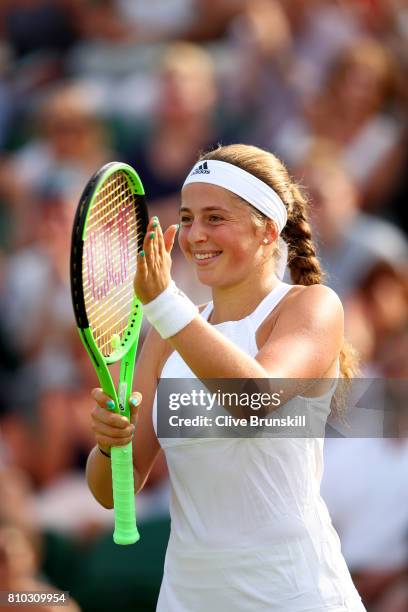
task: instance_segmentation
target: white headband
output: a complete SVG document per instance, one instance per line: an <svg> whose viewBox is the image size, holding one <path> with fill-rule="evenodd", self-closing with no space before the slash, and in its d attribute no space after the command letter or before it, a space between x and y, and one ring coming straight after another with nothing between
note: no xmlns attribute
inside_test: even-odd
<svg viewBox="0 0 408 612"><path fill-rule="evenodd" d="M226 162L215 160L207 160L197 162L185 181L183 187L189 184L199 182L212 184L222 187L244 199L267 217L275 221L280 235L287 221L287 211L281 199L275 191L265 183L250 173L232 164Z"/></svg>

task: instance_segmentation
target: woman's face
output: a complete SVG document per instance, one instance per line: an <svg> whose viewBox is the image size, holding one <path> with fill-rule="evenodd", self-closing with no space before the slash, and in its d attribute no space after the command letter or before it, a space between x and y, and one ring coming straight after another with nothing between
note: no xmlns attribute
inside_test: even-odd
<svg viewBox="0 0 408 612"><path fill-rule="evenodd" d="M182 199L180 213L179 245L185 257L195 268L199 281L206 285L214 287L227 287L240 283L250 276L262 262L262 230L254 225L249 207L240 201L224 188L204 183L194 183L186 186L182 191Z"/></svg>

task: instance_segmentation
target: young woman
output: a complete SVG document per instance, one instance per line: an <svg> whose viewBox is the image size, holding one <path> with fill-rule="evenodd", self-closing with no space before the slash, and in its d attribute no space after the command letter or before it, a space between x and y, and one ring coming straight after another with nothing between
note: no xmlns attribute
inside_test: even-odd
<svg viewBox="0 0 408 612"><path fill-rule="evenodd" d="M138 391L132 398L134 405L141 404L136 428L122 417L107 410L108 397L98 388L92 394L97 403L92 415L97 444L90 455L87 468L88 485L98 501L107 508L113 507L109 447L135 440L135 487L140 490L159 451L166 454L172 490L171 512L172 526L158 608L159 612L258 612L275 610L281 612L364 611L341 554L339 542L319 492L322 469L323 440L314 437L261 439L158 439L156 435L156 384L158 378L305 379L295 400L302 406L311 405L327 416L334 388L328 379L351 375L343 345L343 308L335 292L320 284L321 272L312 241L305 200L279 160L272 154L251 146L235 145L219 148L203 156L186 179L182 191L179 242L186 259L195 267L199 280L212 288L213 301L200 312L171 282L171 251L178 226L171 226L163 233L157 220L152 219L138 265L134 288L153 327L145 342L137 366ZM286 247L293 286L279 280L284 267Z"/></svg>

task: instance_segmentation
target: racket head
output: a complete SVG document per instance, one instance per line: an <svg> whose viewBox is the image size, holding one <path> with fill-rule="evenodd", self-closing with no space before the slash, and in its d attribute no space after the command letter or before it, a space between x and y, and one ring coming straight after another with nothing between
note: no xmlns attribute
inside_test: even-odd
<svg viewBox="0 0 408 612"><path fill-rule="evenodd" d="M142 313L140 302L134 294L133 281L136 271L137 253L141 250L148 223L148 216L143 185L136 171L129 165L119 162L112 162L105 165L91 177L82 194L75 215L72 234L70 267L71 277L71 292L76 323L82 338L97 365L96 352L109 364L118 361L126 354L138 337Z"/></svg>

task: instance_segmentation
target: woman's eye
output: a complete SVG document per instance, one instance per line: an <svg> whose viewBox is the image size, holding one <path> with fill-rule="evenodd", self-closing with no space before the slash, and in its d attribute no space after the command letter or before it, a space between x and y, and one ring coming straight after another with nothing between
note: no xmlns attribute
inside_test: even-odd
<svg viewBox="0 0 408 612"><path fill-rule="evenodd" d="M181 215L179 220L181 224L188 224L192 222L192 218L186 215Z"/></svg>
<svg viewBox="0 0 408 612"><path fill-rule="evenodd" d="M212 215L209 217L209 221L212 222L218 222L223 220L223 218L221 216L217 215Z"/></svg>

